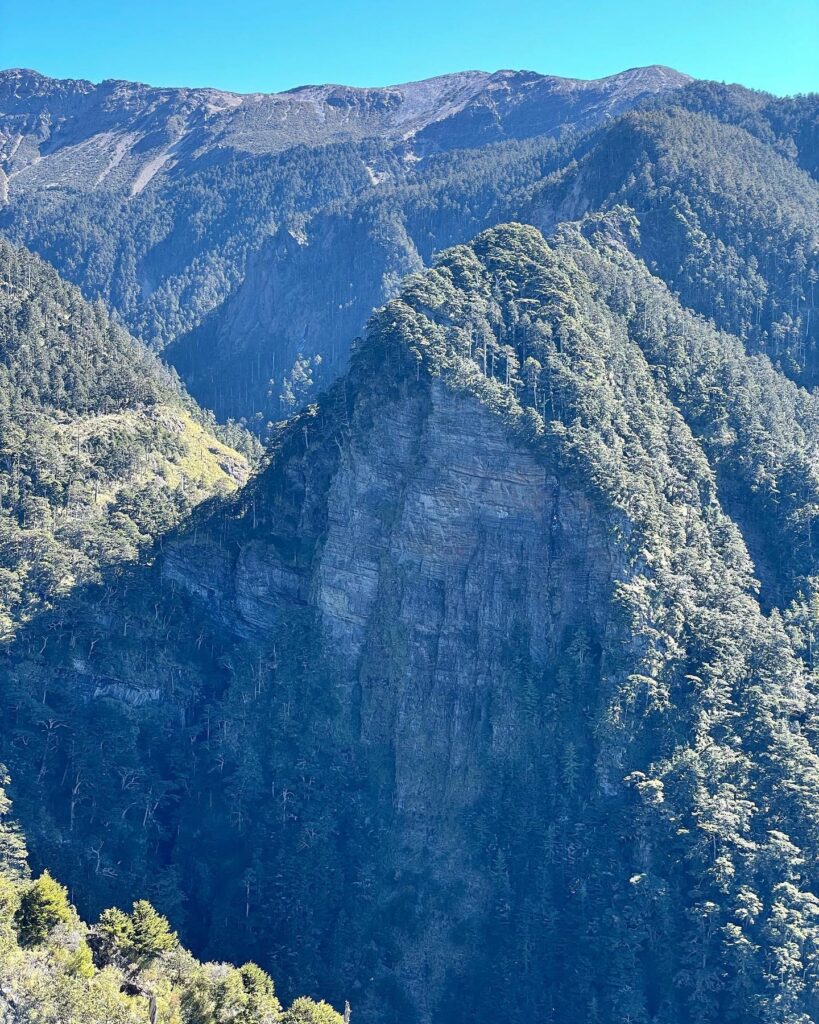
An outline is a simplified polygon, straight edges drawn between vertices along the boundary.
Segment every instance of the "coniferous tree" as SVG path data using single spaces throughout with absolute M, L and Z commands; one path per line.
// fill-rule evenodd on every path
M 15 919 L 20 941 L 23 946 L 34 946 L 44 943 L 53 929 L 60 924 L 67 924 L 71 919 L 71 909 L 68 899 L 67 889 L 54 880 L 48 871 L 44 871 L 38 878 L 29 884 L 22 894 Z
M 11 818 L 11 801 L 5 791 L 11 780 L 4 766 L 0 764 L 0 875 L 16 878 L 24 878 L 28 876 L 28 854 L 24 836 L 17 822 Z

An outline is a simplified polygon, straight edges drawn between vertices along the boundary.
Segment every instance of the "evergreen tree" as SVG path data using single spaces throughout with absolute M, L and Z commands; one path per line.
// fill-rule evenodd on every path
M 10 818 L 11 810 L 11 801 L 5 791 L 10 782 L 9 776 L 4 766 L 0 764 L 0 874 L 13 878 L 22 878 L 28 876 L 28 853 L 26 848 L 25 839 L 17 822 Z
M 125 948 L 127 957 L 137 969 L 142 969 L 162 954 L 174 948 L 177 944 L 177 934 L 172 932 L 167 918 L 161 915 L 145 900 L 139 900 L 134 903 L 130 919 L 130 927 Z
M 101 966 L 113 965 L 123 967 L 129 962 L 132 948 L 133 924 L 130 916 L 117 908 L 109 908 L 102 913 L 91 934 L 91 943 L 97 962 Z
M 15 921 L 20 941 L 23 946 L 34 946 L 44 943 L 53 929 L 60 924 L 68 924 L 71 920 L 71 909 L 68 899 L 67 889 L 54 880 L 48 871 L 44 871 L 35 881 L 31 882 L 21 895 L 20 905 L 15 917 Z
M 325 1001 L 316 1002 L 306 997 L 302 997 L 295 1000 L 292 1004 L 284 1013 L 281 1018 L 281 1024 L 344 1024 L 344 1018 Z

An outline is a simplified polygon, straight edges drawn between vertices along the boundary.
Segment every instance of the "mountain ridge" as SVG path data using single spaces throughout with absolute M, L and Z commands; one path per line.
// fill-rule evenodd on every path
M 666 76 L 670 82 L 683 81 L 695 81 L 693 77 L 667 65 L 652 64 L 636 66 L 596 78 L 577 78 L 569 76 L 552 75 L 524 68 L 499 68 L 493 72 L 476 69 L 468 69 L 384 85 L 354 86 L 340 82 L 306 83 L 275 91 L 239 91 L 207 86 L 161 86 L 131 79 L 106 78 L 96 82 L 89 79 L 51 76 L 32 68 L 14 67 L 0 69 L 0 86 L 16 81 L 37 83 L 44 85 L 76 87 L 76 91 L 85 93 L 94 91 L 104 86 L 122 86 L 142 92 L 172 93 L 177 92 L 185 94 L 200 93 L 204 96 L 220 96 L 240 98 L 279 97 L 305 91 L 339 90 L 353 92 L 378 92 L 394 90 L 407 90 L 413 87 L 447 82 L 476 81 L 484 83 L 518 77 L 538 81 L 549 81 L 568 85 L 591 86 L 654 74 Z
M 714 319 L 722 328 L 743 336 L 753 350 L 767 351 L 801 382 L 816 380 L 816 291 L 808 285 L 817 268 L 817 218 L 819 185 L 810 170 L 812 146 L 799 153 L 789 136 L 777 137 L 765 121 L 746 123 L 733 112 L 723 117 L 709 90 L 723 103 L 733 90 L 701 84 L 678 92 L 655 108 L 626 112 L 610 123 L 555 144 L 539 139 L 432 158 L 412 181 L 387 180 L 317 210 L 293 231 L 282 225 L 249 258 L 243 279 L 210 321 L 173 341 L 165 353 L 208 405 L 234 417 L 249 401 L 277 416 L 276 393 L 289 366 L 321 357 L 321 365 L 310 367 L 311 379 L 326 382 L 345 364 L 348 340 L 361 330 L 371 310 L 395 292 L 402 277 L 428 263 L 436 252 L 502 220 L 529 222 L 548 233 L 560 222 L 625 204 L 637 211 L 642 226 L 630 242 L 656 273 L 682 293 L 685 304 Z M 740 90 L 735 105 L 764 108 L 760 96 Z M 797 253 L 797 277 L 790 280 L 792 255 Z M 256 374 L 241 371 L 255 362 Z
M 55 179 L 79 188 L 126 187 L 138 195 L 157 174 L 226 153 L 273 154 L 303 143 L 314 143 L 318 132 L 323 142 L 374 137 L 412 142 L 423 150 L 444 144 L 436 125 L 454 119 L 479 120 L 463 130 L 504 134 L 506 121 L 513 136 L 556 130 L 567 103 L 578 108 L 576 115 L 592 124 L 638 98 L 686 85 L 690 77 L 658 66 L 631 70 L 596 80 L 565 79 L 528 72 L 464 72 L 377 89 L 330 85 L 302 86 L 279 93 L 238 94 L 211 89 L 159 88 L 115 79 L 96 84 L 82 80 L 60 80 L 14 68 L 0 73 L 0 128 L 5 121 L 5 145 L 0 134 L 0 168 L 5 173 L 4 189 L 41 186 L 47 167 L 52 187 Z M 20 147 L 24 131 L 42 140 Z

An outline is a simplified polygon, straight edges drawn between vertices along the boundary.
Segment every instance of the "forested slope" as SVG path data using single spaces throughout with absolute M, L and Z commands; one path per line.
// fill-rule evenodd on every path
M 249 477 L 248 459 L 216 436 L 216 427 L 184 392 L 173 374 L 109 318 L 102 304 L 88 305 L 75 286 L 64 283 L 53 269 L 37 257 L 0 239 L 0 630 L 3 642 L 42 605 L 52 603 L 78 584 L 93 578 L 101 566 L 135 559 L 141 549 L 177 523 L 202 499 L 234 490 Z M 224 437 L 255 452 L 242 430 L 222 431 Z
M 798 381 L 812 385 L 816 375 L 817 227 L 817 96 L 781 99 L 734 86 L 693 82 L 649 68 L 644 82 L 612 79 L 601 93 L 573 87 L 541 94 L 540 77 L 502 73 L 489 84 L 456 76 L 416 92 L 318 91 L 275 101 L 270 110 L 294 109 L 284 120 L 264 115 L 266 99 L 238 107 L 212 97 L 109 83 L 110 98 L 99 108 L 91 83 L 14 80 L 3 121 L 18 146 L 7 160 L 9 182 L 0 229 L 38 251 L 93 299 L 101 298 L 119 312 L 132 331 L 177 367 L 198 401 L 222 418 L 245 419 L 260 436 L 269 436 L 272 422 L 302 406 L 345 369 L 350 346 L 374 308 L 395 293 L 402 276 L 429 263 L 435 253 L 505 219 L 529 222 L 548 232 L 561 221 L 622 204 L 632 206 L 641 224 L 639 255 L 692 307 L 772 356 Z M 85 162 L 127 142 L 135 110 L 156 146 L 192 106 L 205 121 L 190 129 L 190 146 L 170 154 L 136 194 L 120 181 L 132 152 L 102 179 L 90 172 L 73 184 L 59 160 L 76 151 Z M 326 109 L 324 128 L 294 114 Z M 405 134 L 414 116 L 432 118 L 420 132 Z M 222 137 L 214 126 L 225 117 L 234 126 Z M 45 110 L 57 118 L 51 129 L 43 120 Z M 48 158 L 27 163 L 44 146 Z M 134 160 L 149 160 L 136 146 Z M 432 117 L 437 102 L 446 116 Z
M 306 237 L 303 228 L 317 213 L 360 196 L 367 205 L 387 192 L 386 211 L 401 214 L 404 185 L 408 202 L 439 176 L 451 177 L 446 223 L 431 222 L 437 248 L 465 239 L 494 221 L 481 216 L 488 173 L 474 157 L 486 149 L 510 148 L 512 163 L 528 140 L 539 139 L 526 181 L 535 182 L 544 172 L 536 152 L 549 139 L 604 123 L 648 97 L 668 94 L 685 85 L 688 76 L 660 67 L 633 70 L 595 82 L 564 80 L 528 72 L 466 73 L 381 90 L 309 87 L 274 96 L 238 96 L 210 90 L 157 90 L 136 83 L 61 81 L 20 70 L 0 73 L 0 229 L 47 258 L 90 299 L 101 298 L 121 315 L 133 333 L 156 350 L 180 341 L 179 352 L 168 356 L 182 368 L 196 398 L 221 416 L 246 417 L 262 435 L 268 421 L 300 405 L 311 390 L 298 354 L 305 356 L 316 382 L 328 383 L 344 369 L 350 340 L 414 262 L 407 263 L 402 236 L 383 223 L 364 230 L 364 259 L 353 261 L 356 239 L 324 232 L 321 220 Z M 290 274 L 281 288 L 260 293 L 257 278 L 307 237 L 322 253 L 322 267 L 301 282 Z M 227 300 L 248 274 L 253 278 L 238 306 L 257 295 L 264 314 L 261 325 Z M 489 196 L 510 189 L 515 172 L 491 186 Z M 423 237 L 413 243 L 429 252 Z
M 258 959 L 289 998 L 301 986 L 350 1003 L 359 1022 L 495 1021 L 806 1022 L 816 1017 L 818 833 L 814 574 L 816 399 L 741 342 L 685 308 L 633 254 L 635 224 L 621 210 L 564 227 L 547 243 L 533 227 L 504 225 L 446 253 L 373 319 L 346 377 L 276 435 L 270 465 L 234 499 L 200 512 L 164 542 L 155 562 L 77 594 L 28 628 L 2 662 L 7 704 L 0 751 L 14 772 L 17 806 L 38 860 L 69 878 L 86 913 L 146 894 L 206 956 Z
M 589 147 L 575 166 L 534 189 L 527 219 L 548 227 L 586 212 L 622 204 L 634 209 L 640 224 L 638 255 L 679 294 L 683 304 L 714 319 L 721 326 L 743 337 L 750 351 L 764 351 L 790 375 L 813 385 L 817 368 L 817 283 L 819 279 L 819 186 L 774 139 L 763 144 L 743 128 L 722 122 L 715 117 L 673 106 L 667 110 L 628 114 L 606 134 L 586 141 Z
M 588 134 L 510 142 L 429 158 L 418 166 L 314 212 L 295 235 L 280 229 L 251 257 L 245 275 L 223 307 L 199 327 L 181 336 L 166 352 L 199 397 L 225 415 L 242 415 L 250 407 L 273 418 L 301 405 L 345 368 L 349 346 L 373 308 L 394 293 L 402 276 L 429 263 L 438 250 L 465 241 L 484 228 L 513 217 L 550 232 L 559 222 L 620 205 L 632 207 L 640 224 L 633 250 L 680 295 L 683 303 L 744 338 L 751 351 L 766 351 L 793 378 L 812 385 L 816 369 L 819 184 L 809 172 L 819 102 L 807 96 L 794 113 L 795 102 L 699 83 L 663 99 L 651 109 L 631 112 Z
M 179 942 L 168 921 L 145 900 L 137 900 L 129 913 L 109 907 L 92 927 L 84 923 L 69 900 L 69 892 L 46 871 L 32 880 L 23 835 L 13 817 L 5 787 L 9 781 L 4 768 L 0 765 L 0 1016 L 8 1024 L 172 1024 L 343 1024 L 343 1017 L 328 1004 L 300 996 L 286 1011 L 277 998 L 272 979 L 252 962 L 237 968 L 225 963 L 199 963 Z

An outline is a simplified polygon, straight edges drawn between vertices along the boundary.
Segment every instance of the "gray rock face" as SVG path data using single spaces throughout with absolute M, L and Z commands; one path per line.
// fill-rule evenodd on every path
M 136 195 L 157 176 L 190 168 L 195 162 L 232 153 L 271 154 L 300 144 L 317 145 L 376 137 L 393 141 L 410 140 L 422 152 L 553 131 L 567 121 L 585 127 L 617 113 L 639 97 L 676 89 L 691 79 L 666 67 L 639 68 L 592 82 L 513 71 L 460 73 L 386 88 L 360 89 L 336 85 L 304 86 L 284 93 L 243 95 L 210 89 L 156 88 L 137 83 L 109 80 L 96 85 L 84 80 L 56 80 L 28 70 L 14 69 L 0 73 L 0 165 L 13 192 L 65 186 L 90 191 L 124 186 Z
M 453 913 L 446 923 L 429 914 L 425 936 L 403 949 L 399 973 L 424 1020 L 435 1020 L 434 999 L 462 952 L 454 945 L 450 922 L 488 911 L 492 885 L 463 858 L 475 839 L 458 825 L 485 791 L 487 759 L 528 746 L 518 712 L 519 696 L 504 667 L 512 638 L 527 636 L 531 663 L 545 665 L 569 628 L 607 608 L 614 560 L 603 525 L 583 494 L 559 484 L 531 455 L 513 448 L 500 425 L 481 406 L 449 395 L 438 384 L 431 389 L 431 408 L 421 423 L 405 408 L 383 415 L 364 449 L 347 451 L 330 490 L 327 534 L 313 592 L 334 649 L 355 666 L 350 677 L 360 679 L 359 710 L 362 743 L 373 748 L 388 746 L 392 752 L 396 835 L 402 836 L 390 866 L 397 875 L 423 863 L 430 876 L 430 889 L 451 890 Z M 402 657 L 379 664 L 367 652 L 398 649 Z
M 569 621 L 573 621 L 609 576 L 610 561 L 598 523 L 594 536 L 589 534 L 590 509 L 578 495 L 566 494 L 529 453 L 514 450 L 499 423 L 479 405 L 448 393 L 438 381 L 431 387 L 431 408 L 420 421 L 409 406 L 384 411 L 362 451 L 354 444 L 345 452 L 328 498 L 328 528 L 311 593 L 334 643 L 351 658 L 359 658 L 369 633 L 380 624 L 388 587 L 395 605 L 391 626 L 406 629 L 413 657 L 412 674 L 450 674 L 460 649 L 469 648 L 486 671 L 494 649 L 520 627 L 529 637 L 531 657 L 541 660 Z
M 89 671 L 82 661 L 76 660 L 72 669 L 59 672 L 60 684 L 81 695 L 88 702 L 105 698 L 133 707 L 140 707 L 160 700 L 163 695 L 160 687 L 135 686 L 116 678 L 101 676 Z
M 374 632 L 383 631 L 385 600 L 397 601 L 388 625 L 407 630 L 421 670 L 434 673 L 439 658 L 446 673 L 447 648 L 458 644 L 475 650 L 478 661 L 517 629 L 526 632 L 531 658 L 541 661 L 556 644 L 564 627 L 592 613 L 612 577 L 613 565 L 605 528 L 584 497 L 561 486 L 530 453 L 515 447 L 500 422 L 476 401 L 457 396 L 436 380 L 425 399 L 405 396 L 399 405 L 383 407 L 366 430 L 354 430 L 338 457 L 330 484 L 307 477 L 301 507 L 285 518 L 266 512 L 260 527 L 233 552 L 194 531 L 165 546 L 162 575 L 204 602 L 237 634 L 259 638 L 274 631 L 291 605 L 310 606 L 318 611 L 328 642 L 355 675 Z M 296 558 L 281 551 L 297 538 L 303 550 Z M 320 522 L 314 515 L 314 505 L 325 505 Z M 245 510 L 246 526 L 256 513 Z
M 609 629 L 612 579 L 628 575 L 607 524 L 582 490 L 558 479 L 536 456 L 514 444 L 500 420 L 474 399 L 460 397 L 435 380 L 424 392 L 405 394 L 397 404 L 357 410 L 348 436 L 329 461 L 313 453 L 287 470 L 289 480 L 306 471 L 296 509 L 278 499 L 257 509 L 258 528 L 233 552 L 190 536 L 167 550 L 162 573 L 203 601 L 225 628 L 259 645 L 281 634 L 297 609 L 310 606 L 318 616 L 325 658 L 334 665 L 344 729 L 361 751 L 389 751 L 390 783 L 382 798 L 394 837 L 378 869 L 397 880 L 421 871 L 427 881 L 410 918 L 424 922 L 423 933 L 410 940 L 397 928 L 395 972 L 420 1021 L 435 1021 L 447 975 L 473 954 L 455 940 L 451 923 L 490 914 L 495 884 L 463 853 L 476 845 L 467 825 L 470 811 L 486 795 L 488 761 L 540 747 L 536 731 L 528 735 L 520 713 L 520 678 L 509 672 L 509 646 L 521 644 L 520 657 L 543 671 L 572 630 L 584 623 L 601 635 Z M 432 907 L 444 891 L 449 910 L 444 920 Z M 255 511 L 248 506 L 243 518 L 250 527 Z M 291 545 L 297 536 L 302 549 L 294 555 Z M 366 1016 L 367 996 L 357 1001 Z

